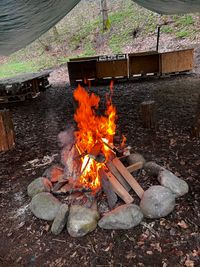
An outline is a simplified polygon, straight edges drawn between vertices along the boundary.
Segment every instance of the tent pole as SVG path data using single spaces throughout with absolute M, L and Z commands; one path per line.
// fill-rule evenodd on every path
M 160 28 L 162 27 L 158 26 L 157 33 L 157 41 L 156 50 L 158 53 L 159 46 L 160 32 Z

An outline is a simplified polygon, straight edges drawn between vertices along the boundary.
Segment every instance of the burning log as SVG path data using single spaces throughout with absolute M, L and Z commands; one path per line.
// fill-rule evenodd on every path
M 99 173 L 101 177 L 101 184 L 104 192 L 107 198 L 108 204 L 111 210 L 112 209 L 116 206 L 116 204 L 118 199 L 116 194 L 113 189 L 105 171 L 102 168 L 99 172 Z
M 114 158 L 112 162 L 113 162 L 113 163 L 117 169 L 121 174 L 124 178 L 129 184 L 139 197 L 142 198 L 142 196 L 144 192 L 144 191 L 140 185 L 136 180 L 129 172 L 127 169 L 121 162 L 118 158 Z
M 0 111 L 0 151 L 6 151 L 14 147 L 15 145 L 14 129 L 12 119 L 11 114 L 9 110 L 4 110 Z

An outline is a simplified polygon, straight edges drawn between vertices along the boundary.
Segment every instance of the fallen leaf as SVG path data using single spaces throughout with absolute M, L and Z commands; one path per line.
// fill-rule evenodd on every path
M 190 267 L 194 267 L 194 261 L 193 261 L 188 258 L 185 262 L 185 266 Z
M 186 221 L 182 220 L 181 221 L 177 223 L 177 225 L 184 229 L 187 229 L 189 226 L 184 222 Z
M 151 255 L 154 253 L 151 251 L 147 251 L 146 254 Z

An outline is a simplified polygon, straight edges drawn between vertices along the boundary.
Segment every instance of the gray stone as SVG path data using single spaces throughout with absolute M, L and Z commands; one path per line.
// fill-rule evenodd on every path
M 46 178 L 41 177 L 39 178 L 38 178 L 33 181 L 29 184 L 27 188 L 27 192 L 30 197 L 34 197 L 37 194 L 43 192 L 50 192 L 50 191 L 52 187 L 52 183 Z
M 138 153 L 134 153 L 132 154 L 131 154 L 126 158 L 129 164 L 129 165 L 134 164 L 138 162 L 142 162 L 143 164 L 144 165 L 146 161 L 142 155 Z
M 149 218 L 159 218 L 167 216 L 169 213 L 173 211 L 175 204 L 175 194 L 173 194 L 171 190 L 165 187 L 158 185 L 150 187 L 148 190 L 147 189 L 144 193 L 140 203 L 140 207 L 144 215 Z
M 54 220 L 60 208 L 61 204 L 61 202 L 50 193 L 44 192 L 38 194 L 33 197 L 30 204 L 30 208 L 33 214 L 38 218 L 50 221 Z
M 68 206 L 66 204 L 62 204 L 60 207 L 60 208 L 55 218 L 51 227 L 51 232 L 56 235 L 60 234 L 64 228 L 67 222 L 68 214 L 68 210 L 69 212 Z
M 99 215 L 97 211 L 92 209 L 88 208 L 78 205 L 72 205 L 70 209 L 67 226 L 68 231 L 71 236 L 76 237 L 80 237 L 85 235 L 90 232 L 91 232 L 96 229 L 98 218 L 99 220 Z
M 187 193 L 188 193 L 189 188 L 187 183 L 183 180 L 174 175 L 173 173 L 167 170 L 162 170 L 159 172 L 158 179 L 158 180 L 162 186 L 164 186 L 168 188 L 178 197 L 178 196 L 182 196 Z
M 111 211 L 107 213 L 102 217 L 98 223 L 99 227 L 103 228 L 104 229 L 129 229 L 133 227 L 138 225 L 142 220 L 143 219 L 143 215 L 140 209 L 137 205 L 131 204 L 127 204 L 120 206 Z
M 144 165 L 144 169 L 147 173 L 149 176 L 158 176 L 158 175 L 161 170 L 165 170 L 165 168 L 159 165 L 152 161 L 148 161 L 150 162 L 146 162 Z

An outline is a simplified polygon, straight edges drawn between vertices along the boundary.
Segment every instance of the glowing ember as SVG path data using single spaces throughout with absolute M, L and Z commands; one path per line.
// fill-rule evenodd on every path
M 74 117 L 77 124 L 79 130 L 76 133 L 76 144 L 80 154 L 86 155 L 82 159 L 82 169 L 81 167 L 82 174 L 80 178 L 80 183 L 82 183 L 85 187 L 89 187 L 93 189 L 100 187 L 100 182 L 99 171 L 102 167 L 105 168 L 104 162 L 93 159 L 100 154 L 104 156 L 107 161 L 111 152 L 106 143 L 112 144 L 115 133 L 116 127 L 115 121 L 116 117 L 116 110 L 112 103 L 111 98 L 107 96 L 107 105 L 106 109 L 105 114 L 101 116 L 97 115 L 97 111 L 99 106 L 100 98 L 93 93 L 89 94 L 85 89 L 78 85 L 78 88 L 74 92 L 74 97 L 79 105 L 77 109 Z M 112 93 L 113 86 L 112 82 L 110 88 Z

